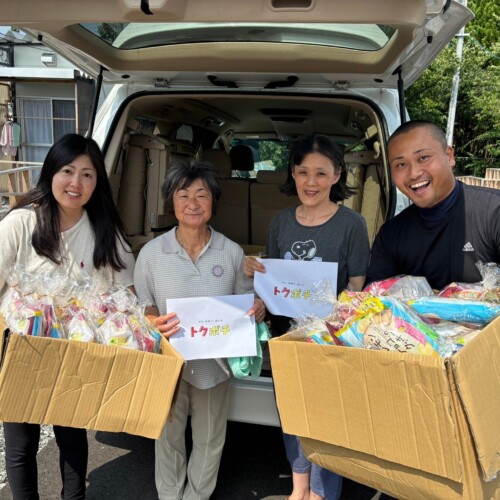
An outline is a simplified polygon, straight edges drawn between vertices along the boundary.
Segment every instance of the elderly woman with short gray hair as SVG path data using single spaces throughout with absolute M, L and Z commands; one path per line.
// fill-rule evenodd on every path
M 166 300 L 172 298 L 199 297 L 249 293 L 253 292 L 252 280 L 243 274 L 244 254 L 240 246 L 209 226 L 208 222 L 215 212 L 221 191 L 215 171 L 209 163 L 194 161 L 174 165 L 168 172 L 162 190 L 163 196 L 178 222 L 177 226 L 146 244 L 138 256 L 134 277 L 134 283 L 138 297 L 149 305 L 146 310 L 164 336 L 168 338 L 179 330 L 179 321 L 173 311 L 166 315 Z M 167 423 L 155 446 L 155 479 L 160 500 L 208 500 L 215 487 L 225 438 L 229 393 L 230 372 L 225 361 L 221 359 L 189 360 L 183 374 L 172 420 Z M 187 463 L 185 444 L 185 431 L 189 409 L 191 413 L 193 448 Z M 263 321 L 265 314 L 265 305 L 257 298 L 249 314 L 255 314 L 256 321 Z

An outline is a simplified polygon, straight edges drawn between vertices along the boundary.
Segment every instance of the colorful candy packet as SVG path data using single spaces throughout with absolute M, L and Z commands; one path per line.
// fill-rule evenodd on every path
M 430 326 L 425 324 L 408 306 L 393 297 L 378 297 L 371 300 L 372 307 L 370 311 L 356 319 L 337 332 L 337 336 L 348 346 L 404 352 L 439 356 L 438 335 Z
M 432 316 L 440 318 L 444 320 L 459 322 L 469 322 L 483 325 L 487 324 L 500 314 L 500 304 L 488 302 L 467 300 L 442 297 L 424 297 L 407 302 L 419 315 Z

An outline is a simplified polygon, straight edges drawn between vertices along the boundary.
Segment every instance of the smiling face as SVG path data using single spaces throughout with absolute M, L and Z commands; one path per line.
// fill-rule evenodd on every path
M 390 140 L 388 152 L 393 180 L 401 192 L 409 197 L 415 205 L 421 208 L 431 208 L 444 199 L 451 193 L 455 186 L 455 179 L 453 173 L 455 162 L 452 148 L 444 146 L 434 135 L 429 127 L 422 126 L 412 129 L 397 136 Z
M 83 213 L 84 207 L 92 195 L 96 186 L 97 180 L 96 170 L 90 159 L 87 155 L 80 155 L 71 162 L 58 170 L 52 178 L 52 189 L 53 195 L 59 206 L 59 210 L 66 214 L 78 216 Z
M 195 179 L 188 187 L 175 191 L 173 198 L 174 212 L 175 216 L 179 222 L 179 226 L 188 226 L 193 228 L 200 227 L 207 224 L 212 215 L 212 196 L 210 191 L 201 179 Z
M 295 165 L 292 171 L 292 176 L 295 182 L 297 192 L 300 200 L 303 205 L 313 208 L 325 206 L 331 202 L 329 198 L 331 187 L 339 181 L 340 173 L 329 158 L 317 152 L 313 152 L 306 155 L 303 159 L 300 165 Z

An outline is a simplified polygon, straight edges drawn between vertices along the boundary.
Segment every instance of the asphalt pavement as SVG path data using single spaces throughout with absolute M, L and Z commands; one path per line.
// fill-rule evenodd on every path
M 229 422 L 225 446 L 218 478 L 217 487 L 210 500 L 284 500 L 291 491 L 291 476 L 279 428 Z M 89 431 L 89 456 L 87 500 L 113 499 L 118 500 L 158 500 L 154 482 L 154 441 L 126 434 Z M 38 460 L 39 474 L 39 491 L 41 500 L 60 500 L 61 483 L 58 466 L 58 449 L 54 439 L 39 454 Z M 344 479 L 342 500 L 370 500 L 375 492 L 371 489 Z M 11 500 L 12 496 L 8 485 L 0 491 L 0 500 Z

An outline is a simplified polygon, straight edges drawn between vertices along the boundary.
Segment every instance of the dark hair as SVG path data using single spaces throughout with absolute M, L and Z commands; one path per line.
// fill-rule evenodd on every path
M 214 167 L 208 162 L 193 159 L 190 161 L 178 161 L 169 169 L 162 187 L 162 195 L 165 200 L 170 211 L 174 213 L 174 194 L 179 190 L 188 188 L 194 181 L 198 179 L 202 180 L 212 195 L 212 215 L 216 214 L 217 205 L 221 195 L 221 187 Z
M 442 129 L 434 123 L 429 121 L 423 120 L 413 120 L 404 123 L 397 128 L 390 137 L 387 143 L 387 147 L 388 149 L 392 140 L 397 137 L 401 135 L 409 132 L 418 128 L 426 128 L 430 131 L 432 135 L 442 146 L 445 152 L 448 146 L 446 136 Z
M 287 182 L 282 186 L 281 191 L 289 195 L 298 195 L 295 182 L 292 176 L 292 172 L 296 165 L 300 165 L 307 154 L 316 152 L 330 159 L 334 167 L 336 173 L 340 171 L 340 176 L 338 182 L 334 184 L 331 188 L 329 197 L 331 201 L 336 202 L 341 201 L 348 198 L 355 193 L 355 190 L 347 185 L 347 169 L 343 157 L 343 151 L 334 141 L 327 136 L 322 134 L 311 134 L 301 139 L 294 144 L 290 153 L 289 160 Z
M 88 156 L 96 171 L 97 179 L 95 188 L 85 207 L 95 238 L 95 243 L 93 255 L 93 262 L 96 269 L 109 265 L 116 270 L 124 269 L 125 265 L 119 255 L 117 237 L 123 244 L 126 240 L 121 220 L 113 202 L 112 193 L 105 167 L 104 159 L 99 147 L 94 140 L 72 133 L 63 136 L 55 142 L 46 155 L 36 187 L 21 198 L 14 209 L 33 205 L 36 215 L 36 226 L 32 236 L 32 243 L 37 254 L 46 257 L 57 264 L 61 264 L 60 247 L 60 230 L 59 207 L 52 191 L 52 181 L 54 176 L 60 169 L 74 161 L 78 157 L 82 155 Z

